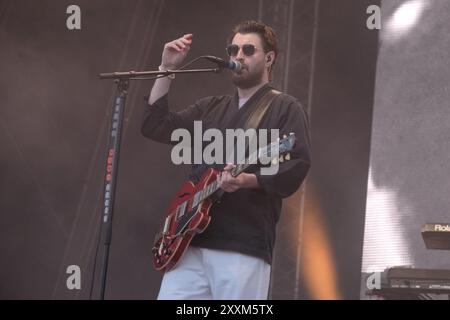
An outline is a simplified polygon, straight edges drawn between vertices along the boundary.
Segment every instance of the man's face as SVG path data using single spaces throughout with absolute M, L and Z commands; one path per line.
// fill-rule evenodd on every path
M 234 84 L 241 89 L 246 89 L 254 87 L 262 83 L 265 76 L 267 80 L 266 55 L 263 50 L 262 41 L 259 35 L 254 33 L 244 34 L 237 33 L 234 37 L 232 43 L 233 45 L 237 45 L 239 49 L 236 55 L 231 55 L 229 59 L 239 61 L 242 65 L 242 71 L 233 73 L 232 79 Z M 253 55 L 249 56 L 244 53 L 242 47 L 245 45 L 253 45 L 255 49 Z

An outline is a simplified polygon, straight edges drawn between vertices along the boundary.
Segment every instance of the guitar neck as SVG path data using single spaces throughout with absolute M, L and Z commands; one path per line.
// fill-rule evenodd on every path
M 243 163 L 238 164 L 230 170 L 230 174 L 234 177 L 236 177 L 243 172 L 253 164 L 256 164 L 260 156 L 265 157 L 270 159 L 274 157 L 278 160 L 278 155 L 291 151 L 295 143 L 295 136 L 292 132 L 289 136 L 284 138 L 280 141 L 279 139 L 267 146 L 258 150 L 250 155 Z M 197 206 L 201 202 L 219 190 L 219 184 L 217 179 L 201 190 L 197 192 L 191 200 L 186 201 L 177 208 L 177 217 L 184 215 L 185 209 L 189 202 L 192 208 Z M 221 195 L 218 195 L 219 198 Z
M 215 181 L 206 186 L 203 190 L 199 191 L 194 197 L 194 205 L 198 204 L 199 203 L 207 198 L 216 192 L 220 188 L 217 180 L 215 180 Z M 247 169 L 250 165 L 248 162 L 247 163 L 241 164 L 236 165 L 235 167 L 230 170 L 230 174 L 234 177 L 236 177 Z

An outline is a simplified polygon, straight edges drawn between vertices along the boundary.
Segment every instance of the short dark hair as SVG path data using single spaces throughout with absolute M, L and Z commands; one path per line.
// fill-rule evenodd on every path
M 255 33 L 259 35 L 262 41 L 263 47 L 265 53 L 272 51 L 275 53 L 275 57 L 272 63 L 271 67 L 269 71 L 269 77 L 272 78 L 272 73 L 278 54 L 277 40 L 277 36 L 274 30 L 269 26 L 263 23 L 252 20 L 248 20 L 238 23 L 232 30 L 232 32 L 227 41 L 227 44 L 231 44 L 233 39 L 237 33 L 246 34 L 251 33 Z

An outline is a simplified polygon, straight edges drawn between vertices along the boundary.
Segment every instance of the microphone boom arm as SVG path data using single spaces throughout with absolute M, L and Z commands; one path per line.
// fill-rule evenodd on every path
M 221 70 L 221 68 L 208 68 L 206 69 L 190 69 L 182 70 L 150 71 L 137 71 L 139 72 L 133 71 L 121 72 L 103 73 L 99 74 L 99 79 L 119 79 L 140 80 L 150 80 L 140 77 L 157 76 L 167 76 L 173 74 L 177 74 L 200 73 L 219 73 Z

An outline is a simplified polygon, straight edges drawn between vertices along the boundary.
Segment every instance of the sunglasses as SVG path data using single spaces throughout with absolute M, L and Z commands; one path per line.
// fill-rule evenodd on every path
M 231 57 L 237 56 L 238 53 L 240 48 L 238 45 L 235 44 L 231 44 L 226 47 L 227 54 Z M 254 45 L 250 44 L 245 44 L 242 46 L 242 50 L 245 56 L 251 56 L 255 53 L 256 49 Z

